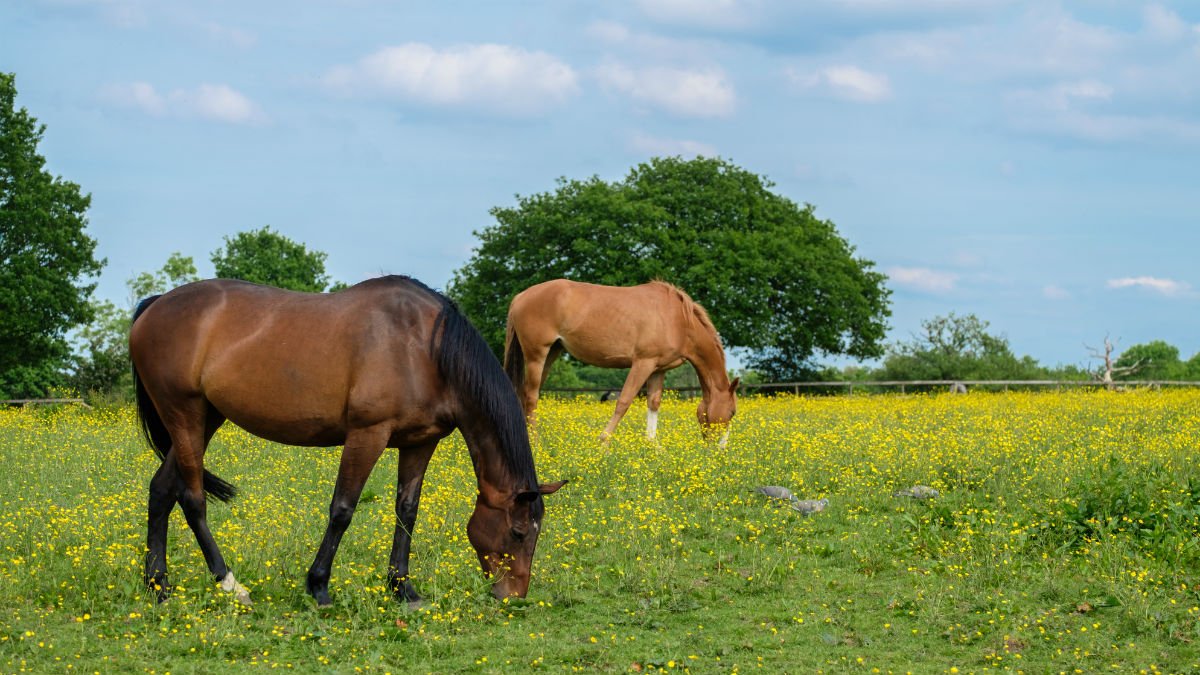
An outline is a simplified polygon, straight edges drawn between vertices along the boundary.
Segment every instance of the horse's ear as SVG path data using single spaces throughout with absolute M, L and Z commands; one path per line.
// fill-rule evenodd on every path
M 732 393 L 736 392 L 740 384 L 740 377 L 736 377 L 730 384 L 729 391 Z
M 552 483 L 544 484 L 540 484 L 538 492 L 543 495 L 547 495 L 552 494 L 558 490 L 568 482 L 567 480 L 562 480 Z
M 530 490 L 521 492 L 516 495 L 515 499 L 518 503 L 527 502 L 531 502 L 539 496 L 551 494 L 555 492 L 569 481 L 562 480 L 557 482 L 539 485 L 538 490 Z

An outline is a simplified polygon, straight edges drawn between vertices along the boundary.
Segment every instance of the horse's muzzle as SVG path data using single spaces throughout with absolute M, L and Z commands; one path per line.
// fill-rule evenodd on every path
M 512 597 L 523 598 L 527 595 L 530 579 L 527 574 L 522 578 L 509 573 L 504 575 L 496 580 L 492 587 L 492 593 L 495 598 L 499 600 Z

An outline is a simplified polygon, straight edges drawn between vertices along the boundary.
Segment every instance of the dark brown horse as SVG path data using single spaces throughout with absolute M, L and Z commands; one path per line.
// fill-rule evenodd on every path
M 196 282 L 143 301 L 136 311 L 130 337 L 139 412 L 147 438 L 163 462 L 150 483 L 145 581 L 164 600 L 167 596 L 166 544 L 169 513 L 179 503 L 213 576 L 247 605 L 250 597 L 227 566 L 206 522 L 206 494 L 226 502 L 234 495 L 233 487 L 204 469 L 204 452 L 215 431 L 227 420 L 256 435 L 275 442 L 303 446 L 344 446 L 325 533 L 307 577 L 307 589 L 320 605 L 329 604 L 328 586 L 334 554 L 355 510 L 364 483 L 385 448 L 399 448 L 395 533 L 387 574 L 396 598 L 411 602 L 419 599 L 408 577 L 410 543 L 426 467 L 439 441 L 458 427 L 466 441 L 478 480 L 478 497 L 466 531 L 497 597 L 525 596 L 544 509 L 542 496 L 556 491 L 564 482 L 539 485 L 520 405 L 500 365 L 478 333 L 451 302 L 420 283 L 404 277 L 384 277 L 332 294 L 299 293 L 227 279 Z
M 724 446 L 729 423 L 736 410 L 737 378 L 730 382 L 725 367 L 725 358 L 720 339 L 706 311 L 682 290 L 660 280 L 632 287 L 612 287 L 559 279 L 532 286 L 514 297 L 509 308 L 506 333 L 505 368 L 521 396 L 521 402 L 531 426 L 536 424 L 537 398 L 554 361 L 565 351 L 582 362 L 601 367 L 630 369 L 612 416 L 600 437 L 607 442 L 643 384 L 647 391 L 648 404 L 646 437 L 654 439 L 666 371 L 688 362 L 695 368 L 703 394 L 696 415 L 705 439 L 719 433 Z

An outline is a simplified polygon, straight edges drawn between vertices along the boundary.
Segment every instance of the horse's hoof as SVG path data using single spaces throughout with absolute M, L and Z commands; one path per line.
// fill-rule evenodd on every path
M 420 598 L 418 598 L 411 600 L 407 600 L 405 603 L 405 609 L 408 611 L 415 611 L 421 609 L 424 605 L 424 600 Z
M 239 583 L 234 576 L 232 572 L 227 572 L 224 578 L 219 582 L 223 591 L 234 593 L 236 601 L 245 606 L 251 606 L 251 602 L 249 590 Z
M 170 596 L 170 589 L 165 582 L 151 580 L 146 582 L 146 586 L 150 591 L 154 592 L 157 604 L 161 604 L 167 601 Z
M 421 597 L 409 583 L 405 582 L 393 590 L 393 595 L 396 601 L 405 603 L 409 609 L 414 609 L 422 605 L 423 601 Z

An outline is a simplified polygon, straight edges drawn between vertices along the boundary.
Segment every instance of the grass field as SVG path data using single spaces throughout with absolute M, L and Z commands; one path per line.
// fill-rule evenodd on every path
M 549 498 L 529 599 L 501 604 L 490 597 L 464 530 L 474 499 L 474 478 L 460 437 L 444 440 L 427 477 L 413 548 L 413 576 L 427 603 L 412 612 L 391 600 L 383 581 L 393 524 L 394 454 L 380 462 L 334 564 L 331 608 L 318 609 L 303 590 L 303 579 L 324 526 L 338 452 L 273 446 L 227 426 L 212 444 L 207 466 L 243 491 L 235 503 L 209 507 L 212 530 L 241 582 L 250 587 L 256 604 L 244 609 L 209 579 L 197 547 L 177 509 L 173 517 L 169 553 L 175 596 L 159 607 L 140 586 L 147 484 L 157 462 L 136 434 L 132 411 L 0 410 L 0 672 L 199 673 L 274 671 L 355 673 L 581 671 L 789 672 L 793 673 L 1200 672 L 1200 391 L 743 399 L 727 450 L 716 453 L 698 442 L 692 402 L 665 402 L 657 445 L 642 440 L 644 409 L 633 408 L 607 450 L 595 443 L 611 404 L 544 401 L 537 459 L 541 480 L 570 478 L 571 484 Z M 828 497 L 829 509 L 808 518 L 751 491 L 764 483 L 788 486 L 802 498 Z M 894 497 L 891 492 L 915 484 L 931 484 L 942 496 L 927 502 Z

